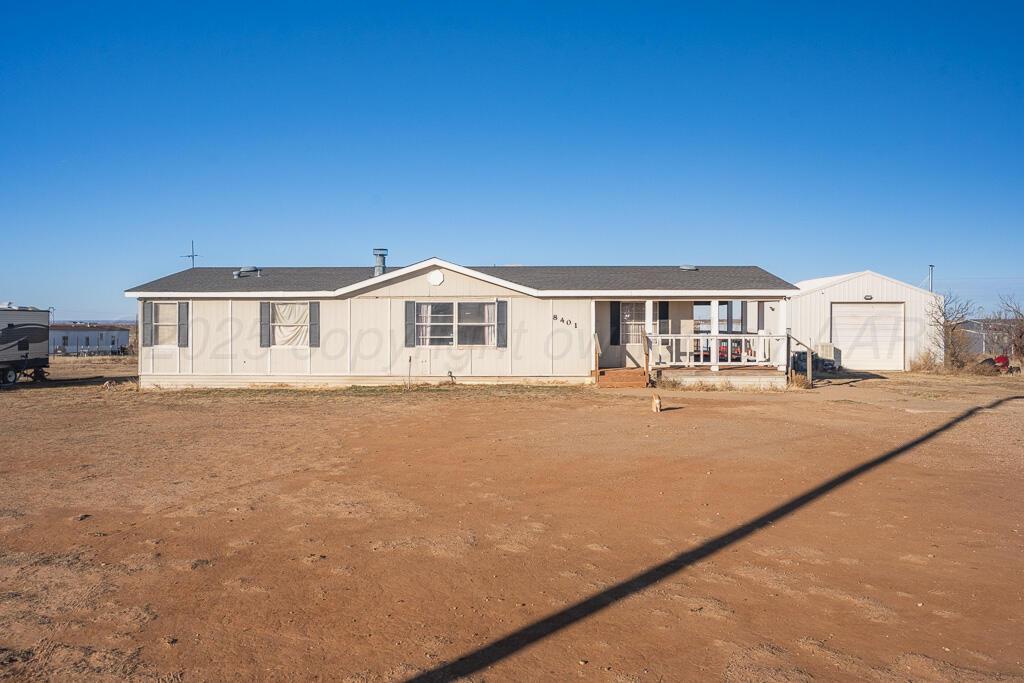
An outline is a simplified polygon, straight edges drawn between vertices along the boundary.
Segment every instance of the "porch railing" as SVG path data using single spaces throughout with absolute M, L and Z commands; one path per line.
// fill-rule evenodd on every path
M 743 334 L 732 333 L 719 335 L 705 334 L 678 335 L 668 334 L 653 334 L 647 336 L 647 349 L 651 368 L 677 367 L 766 365 L 785 366 L 787 335 Z

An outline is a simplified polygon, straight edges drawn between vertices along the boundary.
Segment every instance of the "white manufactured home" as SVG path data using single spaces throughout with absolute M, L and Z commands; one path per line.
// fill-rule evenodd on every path
M 142 387 L 369 384 L 412 382 L 541 382 L 592 383 L 612 368 L 642 368 L 644 372 L 673 368 L 713 372 L 758 368 L 783 382 L 787 359 L 787 297 L 797 292 L 794 286 L 755 266 L 519 266 L 465 267 L 435 257 L 409 266 L 388 269 L 383 261 L 387 250 L 377 250 L 377 265 L 362 267 L 256 268 L 193 268 L 129 289 L 125 296 L 138 299 L 140 328 L 139 374 Z
M 85 322 L 63 322 L 50 325 L 49 343 L 50 353 L 54 355 L 108 355 L 121 353 L 129 346 L 130 329 L 129 325 Z

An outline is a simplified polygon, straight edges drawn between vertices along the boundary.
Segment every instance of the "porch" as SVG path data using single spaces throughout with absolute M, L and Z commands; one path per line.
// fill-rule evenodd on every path
M 718 372 L 728 368 L 761 368 L 784 374 L 788 357 L 787 310 L 786 299 L 678 298 L 667 300 L 643 300 L 595 301 L 593 313 L 596 350 L 593 370 L 612 368 L 642 368 L 651 373 L 669 368 L 701 368 L 709 372 Z

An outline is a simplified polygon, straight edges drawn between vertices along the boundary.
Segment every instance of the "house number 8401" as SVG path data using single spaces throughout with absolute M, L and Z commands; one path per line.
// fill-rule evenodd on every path
M 574 328 L 578 328 L 578 324 L 572 320 L 562 317 L 557 314 L 553 314 L 553 320 Z

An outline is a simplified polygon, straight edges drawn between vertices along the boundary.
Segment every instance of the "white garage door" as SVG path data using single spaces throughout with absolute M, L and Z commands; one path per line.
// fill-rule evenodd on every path
M 832 343 L 841 353 L 841 363 L 843 367 L 856 370 L 904 370 L 904 316 L 902 303 L 832 303 Z

